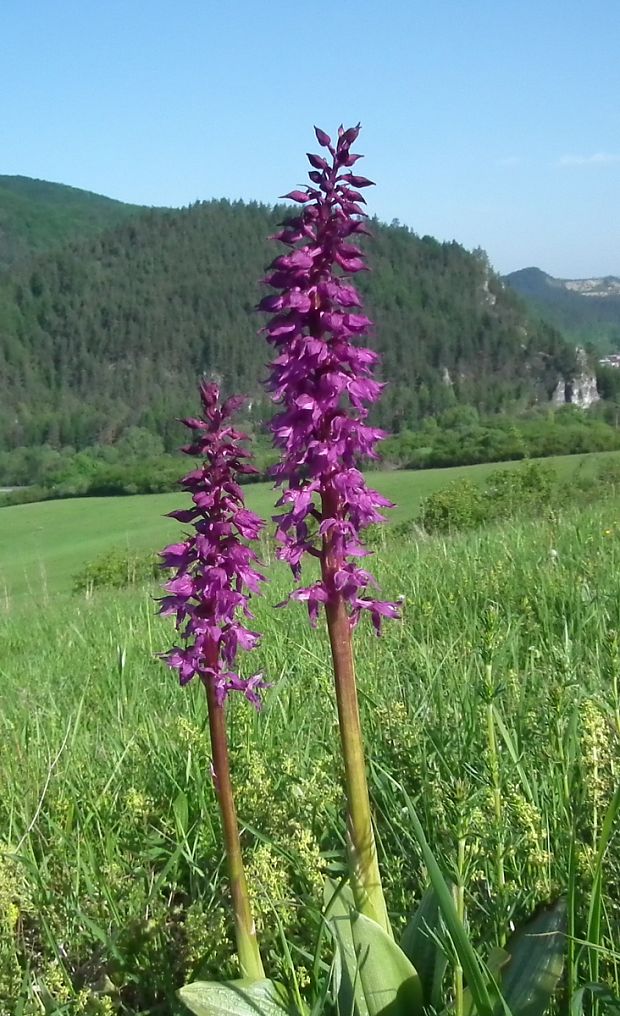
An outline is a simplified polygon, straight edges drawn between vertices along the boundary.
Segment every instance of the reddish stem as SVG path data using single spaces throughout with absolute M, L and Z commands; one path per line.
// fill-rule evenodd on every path
M 214 685 L 210 681 L 205 684 L 207 700 L 215 786 L 221 815 L 224 841 L 230 880 L 238 955 L 243 976 L 254 979 L 261 979 L 265 976 L 258 946 L 255 924 L 252 915 L 242 856 L 238 823 L 234 801 L 229 759 L 226 723 L 223 705 L 218 702 Z M 211 666 L 217 665 L 217 646 L 213 645 L 210 662 Z

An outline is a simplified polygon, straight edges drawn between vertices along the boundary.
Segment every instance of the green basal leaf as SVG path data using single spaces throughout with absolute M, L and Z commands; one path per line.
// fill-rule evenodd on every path
M 369 1016 L 369 1011 L 364 996 L 359 974 L 359 965 L 355 950 L 351 926 L 351 914 L 354 910 L 353 895 L 348 885 L 339 886 L 330 879 L 326 877 L 324 889 L 325 919 L 336 943 L 336 968 L 335 985 L 337 996 L 339 1016 Z
M 425 1005 L 431 1005 L 436 1009 L 440 1008 L 440 996 L 442 979 L 447 965 L 447 957 L 437 942 L 435 937 L 441 930 L 441 915 L 438 897 L 434 888 L 430 885 L 425 892 L 402 937 L 400 947 L 417 971 L 421 981 Z
M 513 1016 L 544 1016 L 562 973 L 564 959 L 566 924 L 566 901 L 562 898 L 549 907 L 540 910 L 510 938 L 505 948 L 510 957 L 501 971 L 501 986 L 502 994 Z
M 359 966 L 359 975 L 369 1016 L 416 1016 L 423 1013 L 424 1005 L 422 986 L 416 969 L 393 939 L 376 922 L 356 912 L 351 918 L 352 935 Z
M 230 982 L 213 982 L 197 981 L 186 985 L 178 991 L 178 996 L 185 1006 L 196 1016 L 300 1016 L 299 1011 L 290 1005 L 285 989 L 280 985 L 270 980 L 255 980 L 243 979 Z

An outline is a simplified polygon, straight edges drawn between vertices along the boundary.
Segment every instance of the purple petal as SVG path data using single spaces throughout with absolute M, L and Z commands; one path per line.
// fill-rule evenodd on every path
M 374 182 L 365 177 L 356 175 L 351 173 L 344 174 L 343 179 L 346 179 L 353 187 L 362 188 L 375 185 Z
M 328 170 L 328 164 L 326 160 L 322 157 L 311 153 L 306 153 L 309 161 L 312 166 L 317 170 Z
M 317 140 L 321 146 L 325 147 L 329 147 L 331 144 L 331 139 L 328 134 L 316 127 L 314 129 Z
M 298 190 L 294 190 L 284 195 L 281 195 L 281 199 L 289 199 L 300 203 L 304 203 L 310 200 L 311 196 L 307 193 L 303 191 Z

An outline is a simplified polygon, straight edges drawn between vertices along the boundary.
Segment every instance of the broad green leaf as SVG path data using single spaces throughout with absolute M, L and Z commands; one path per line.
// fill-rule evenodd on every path
M 352 893 L 348 885 L 339 886 L 327 877 L 324 887 L 325 919 L 336 943 L 336 988 L 339 1016 L 369 1016 L 369 1012 L 364 996 L 359 974 L 359 965 L 355 950 L 351 926 L 351 914 L 354 909 L 354 903 Z
M 376 922 L 356 912 L 351 919 L 352 935 L 359 966 L 359 975 L 369 1016 L 414 1016 L 423 1012 L 424 1004 L 422 986 L 416 970 L 404 953 L 391 937 Z
M 505 948 L 510 957 L 501 972 L 501 988 L 502 994 L 513 1016 L 543 1016 L 547 1009 L 562 972 L 565 947 L 566 901 L 562 898 L 549 907 L 540 910 L 510 938 Z
M 197 981 L 186 985 L 178 991 L 179 998 L 195 1016 L 297 1016 L 297 1012 L 288 1004 L 285 989 L 271 980 L 254 980 L 244 979 L 230 982 L 211 982 Z
M 400 945 L 402 950 L 418 972 L 422 986 L 425 1004 L 438 1008 L 439 996 L 442 980 L 447 964 L 447 958 L 434 937 L 441 929 L 441 918 L 438 898 L 433 886 L 428 886 L 402 937 Z

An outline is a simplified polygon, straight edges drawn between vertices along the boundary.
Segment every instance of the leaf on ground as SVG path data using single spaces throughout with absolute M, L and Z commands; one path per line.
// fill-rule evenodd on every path
M 268 979 L 260 980 L 243 979 L 230 982 L 211 982 L 197 981 L 186 985 L 178 991 L 178 995 L 183 1004 L 196 1016 L 299 1016 L 298 1012 L 288 1004 L 285 989 L 281 986 Z

